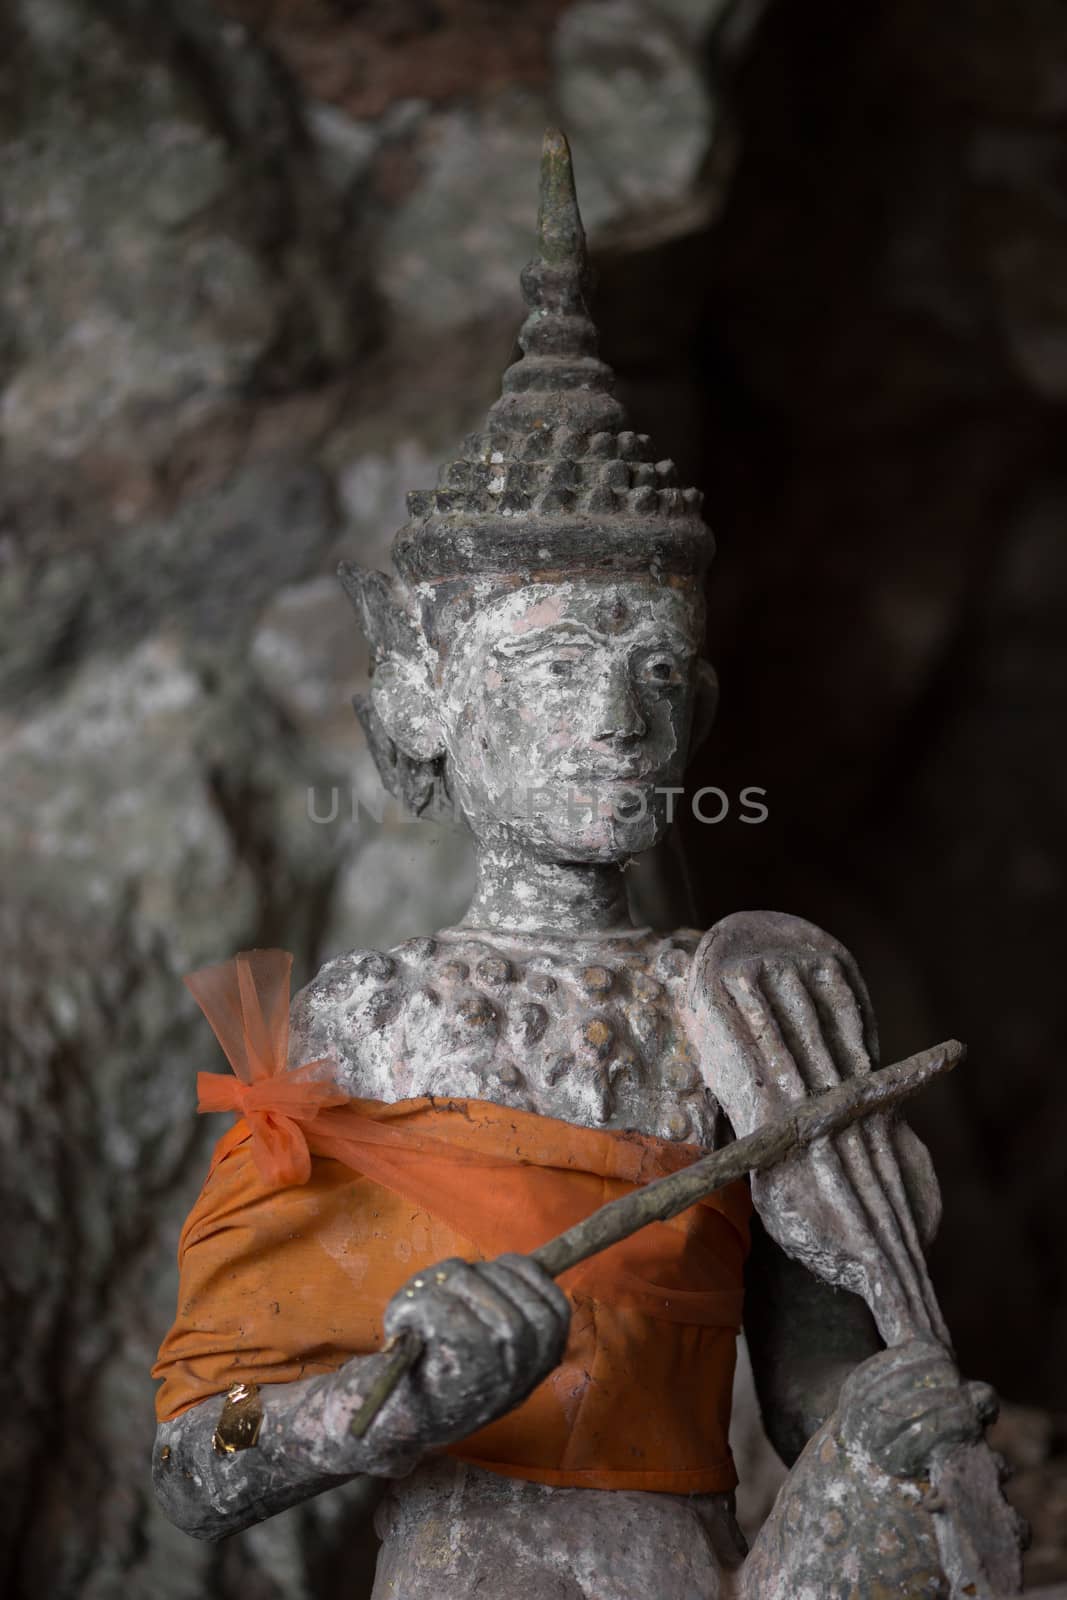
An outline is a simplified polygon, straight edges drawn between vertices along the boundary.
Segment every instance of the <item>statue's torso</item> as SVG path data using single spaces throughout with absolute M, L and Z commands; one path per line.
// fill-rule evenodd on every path
M 691 958 L 699 937 L 694 931 L 561 941 L 449 930 L 432 939 L 413 939 L 389 952 L 354 952 L 329 962 L 294 1004 L 294 1047 L 302 1055 L 334 1055 L 340 1080 L 353 1095 L 390 1101 L 430 1094 L 483 1099 L 590 1127 L 629 1129 L 710 1149 L 722 1140 L 722 1119 L 686 1036 L 682 1005 Z
M 683 1495 L 550 1487 L 496 1475 L 450 1458 L 427 1462 L 408 1478 L 389 1486 L 375 1521 L 383 1542 L 372 1600 L 568 1600 L 731 1600 L 745 1548 L 732 1513 L 732 1495 Z
M 343 1086 L 356 1096 L 392 1101 L 430 1094 L 482 1099 L 600 1129 L 625 1128 L 710 1149 L 723 1141 L 723 1115 L 704 1084 L 684 1027 L 684 992 L 698 933 L 556 940 L 447 931 L 432 939 L 413 939 L 389 952 L 353 952 L 327 964 L 293 1004 L 293 1050 L 302 1060 L 332 1054 Z M 378 1519 L 384 1542 L 376 1595 L 441 1600 L 523 1593 L 533 1600 L 590 1595 L 619 1600 L 641 1591 L 670 1600 L 722 1594 L 719 1574 L 740 1556 L 728 1495 L 688 1496 L 552 1489 L 439 1459 L 391 1487 Z M 561 1563 L 574 1574 L 587 1564 L 592 1589 L 560 1577 Z M 642 1573 L 655 1588 L 633 1588 Z

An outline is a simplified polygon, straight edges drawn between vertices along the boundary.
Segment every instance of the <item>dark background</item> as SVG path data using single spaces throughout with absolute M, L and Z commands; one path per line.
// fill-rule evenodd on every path
M 336 1494 L 213 1550 L 169 1530 L 147 1492 L 151 1358 L 172 1312 L 174 1243 L 218 1129 L 196 1125 L 192 1080 L 211 1052 L 179 974 L 254 943 L 294 949 L 300 982 L 337 949 L 389 943 L 454 918 L 470 883 L 465 841 L 449 831 L 345 820 L 351 786 L 373 796 L 376 781 L 346 705 L 366 659 L 331 574 L 340 556 L 384 566 L 406 488 L 425 486 L 495 395 L 520 315 L 515 274 L 531 250 L 539 137 L 546 120 L 569 130 L 599 279 L 597 319 L 633 418 L 703 491 L 720 547 L 710 586 L 709 648 L 724 685 L 719 726 L 693 771 L 699 783 L 768 790 L 768 823 L 682 827 L 694 921 L 765 905 L 811 917 L 849 944 L 869 977 L 888 1059 L 954 1034 L 970 1043 L 969 1063 L 914 1108 L 946 1193 L 935 1275 L 966 1372 L 993 1381 L 1007 1399 L 1019 1499 L 1036 1525 L 1031 1578 L 1064 1576 L 1067 1112 L 1062 962 L 1067 474 L 1067 13 L 1055 0 L 726 4 L 712 0 L 381 0 L 10 0 L 3 10 L 0 325 L 4 442 L 0 575 L 3 909 L 3 1429 L 5 1593 L 83 1596 L 352 1596 L 351 1504 Z M 335 825 L 308 820 L 307 787 L 342 793 Z

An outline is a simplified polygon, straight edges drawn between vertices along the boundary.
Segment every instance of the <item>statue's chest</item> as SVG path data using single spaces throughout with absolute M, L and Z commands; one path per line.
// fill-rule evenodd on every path
M 721 1113 L 705 1086 L 683 1024 L 684 988 L 696 934 L 612 941 L 563 949 L 446 934 L 434 940 L 413 940 L 389 953 L 342 957 L 320 975 L 331 997 L 315 1017 L 314 1038 L 338 1057 L 343 1080 L 355 1095 L 393 1100 L 430 1094 L 485 1099 L 590 1127 L 635 1129 L 663 1138 L 713 1147 L 722 1141 Z

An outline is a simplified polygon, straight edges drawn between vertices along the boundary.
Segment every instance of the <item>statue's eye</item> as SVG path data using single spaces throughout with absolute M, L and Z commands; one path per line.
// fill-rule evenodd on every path
M 678 686 L 682 681 L 682 675 L 676 662 L 672 657 L 653 657 L 644 661 L 643 674 L 646 681 L 658 686 Z
M 555 644 L 526 652 L 514 658 L 511 670 L 519 681 L 526 681 L 528 688 L 537 683 L 543 684 L 548 677 L 565 681 L 573 679 L 588 661 L 590 652 L 577 645 L 566 643 L 559 645 Z

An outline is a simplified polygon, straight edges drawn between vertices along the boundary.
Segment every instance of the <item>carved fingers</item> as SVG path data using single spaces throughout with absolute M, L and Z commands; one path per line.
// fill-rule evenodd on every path
M 959 1445 L 978 1442 L 997 1409 L 996 1396 L 987 1384 L 961 1382 L 954 1362 L 939 1342 L 918 1338 L 881 1353 L 862 1364 L 843 1384 L 838 1409 L 842 1438 L 860 1449 L 882 1470 L 902 1479 L 927 1476 L 932 1463 Z
M 749 914 L 727 919 L 708 934 L 696 954 L 689 995 L 693 1029 L 707 1080 L 740 1136 L 788 1107 L 871 1067 L 877 1046 L 866 989 L 847 951 L 812 925 L 776 914 Z M 895 1120 L 873 1116 L 753 1179 L 753 1197 L 772 1238 L 826 1280 L 864 1295 L 888 1344 L 924 1333 L 947 1343 L 947 1334 L 925 1266 L 917 1209 L 927 1222 L 936 1217 L 937 1186 L 923 1148 L 911 1134 L 899 1141 Z

